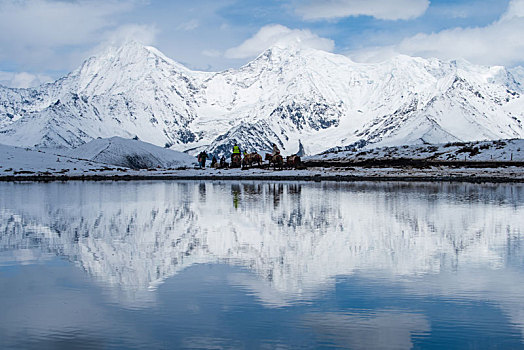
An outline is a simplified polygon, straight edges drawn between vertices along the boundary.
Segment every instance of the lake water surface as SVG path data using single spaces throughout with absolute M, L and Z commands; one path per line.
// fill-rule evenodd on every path
M 0 348 L 46 349 L 178 348 L 222 349 L 297 348 L 405 349 L 410 348 L 524 348 L 524 186 L 429 183 L 294 183 L 154 181 L 138 182 L 0 183 Z

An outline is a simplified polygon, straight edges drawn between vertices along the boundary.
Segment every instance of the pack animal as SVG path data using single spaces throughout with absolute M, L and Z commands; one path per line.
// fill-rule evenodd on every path
M 301 163 L 301 159 L 300 156 L 296 155 L 286 156 L 286 165 L 287 167 L 296 169 L 300 167 Z
M 274 169 L 278 168 L 282 169 L 284 164 L 283 157 L 279 154 L 273 155 L 266 153 L 265 156 L 265 160 L 268 160 L 269 162 L 269 166 L 270 168 L 272 164 Z
M 261 155 L 255 152 L 255 153 L 246 154 L 243 159 L 242 162 L 242 166 L 247 168 L 248 167 L 252 167 L 254 163 L 258 165 L 258 167 L 261 167 L 263 161 Z
M 240 168 L 241 166 L 242 159 L 240 154 L 233 154 L 231 157 L 230 169 L 231 168 Z

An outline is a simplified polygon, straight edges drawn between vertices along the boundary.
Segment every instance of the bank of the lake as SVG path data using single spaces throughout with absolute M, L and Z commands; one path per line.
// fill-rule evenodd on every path
M 347 182 L 362 181 L 412 181 L 446 182 L 450 181 L 478 183 L 488 182 L 497 183 L 503 182 L 514 183 L 524 183 L 524 166 L 520 165 L 502 164 L 495 166 L 478 165 L 469 167 L 464 164 L 451 165 L 428 165 L 424 166 L 416 165 L 390 166 L 350 166 L 346 164 L 331 164 L 325 167 L 310 167 L 298 170 L 292 169 L 275 170 L 254 168 L 250 169 L 152 169 L 134 170 L 108 166 L 100 169 L 87 170 L 67 169 L 57 169 L 33 172 L 12 170 L 0 176 L 0 181 L 104 181 L 108 180 L 121 181 L 146 180 L 239 180 L 302 181 L 343 181 Z

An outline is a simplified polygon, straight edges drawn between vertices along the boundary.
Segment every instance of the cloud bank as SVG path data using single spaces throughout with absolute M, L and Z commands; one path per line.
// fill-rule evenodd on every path
M 228 49 L 225 53 L 225 57 L 238 59 L 241 58 L 247 58 L 255 56 L 272 46 L 279 44 L 284 45 L 297 45 L 301 47 L 308 47 L 331 52 L 334 48 L 334 41 L 330 39 L 320 37 L 308 30 L 291 29 L 282 25 L 275 24 L 262 27 L 255 35 L 248 39 L 238 46 Z
M 4 72 L 0 71 L 0 85 L 8 86 L 15 88 L 27 88 L 37 86 L 47 82 L 51 82 L 53 79 L 48 76 L 40 74 L 33 74 L 25 72 L 14 73 L 12 72 Z
M 130 23 L 123 23 L 117 17 L 133 10 L 142 4 L 141 0 L 88 0 L 68 1 L 46 0 L 0 0 L 0 44 L 0 62 L 10 61 L 11 65 L 21 70 L 32 70 L 47 71 L 69 69 L 74 68 L 78 63 L 80 57 L 84 58 L 89 49 L 103 42 L 119 43 L 126 36 L 131 36 L 138 40 L 145 40 L 148 45 L 152 42 L 155 34 L 154 28 Z
M 451 59 L 462 58 L 476 64 L 489 65 L 501 65 L 512 66 L 524 63 L 524 41 L 522 37 L 524 30 L 524 0 L 512 0 L 504 14 L 496 21 L 484 27 L 453 28 L 430 34 L 421 33 L 401 40 L 397 45 L 365 49 L 348 54 L 357 61 L 379 61 L 399 53 L 413 56 L 430 57 L 436 57 L 442 59 Z
M 296 11 L 303 19 L 310 20 L 316 20 L 335 19 L 354 16 L 370 16 L 384 20 L 406 20 L 416 18 L 424 14 L 429 6 L 429 0 L 329 0 L 312 0 L 296 7 Z
M 87 57 L 109 45 L 117 46 L 131 39 L 147 45 L 156 46 L 167 55 L 193 69 L 204 70 L 221 70 L 241 65 L 273 45 L 290 45 L 334 51 L 336 39 L 338 48 L 348 45 L 344 52 L 356 61 L 381 61 L 399 53 L 414 56 L 454 59 L 463 58 L 476 64 L 516 66 L 524 64 L 524 41 L 520 37 L 524 30 L 524 0 L 485 0 L 479 3 L 463 0 L 432 5 L 429 0 L 281 0 L 270 2 L 246 2 L 241 4 L 236 0 L 195 0 L 191 2 L 139 0 L 0 0 L 0 84 L 16 87 L 34 86 L 62 75 L 76 68 Z M 474 11 L 501 13 L 509 1 L 506 11 L 496 20 L 494 14 L 475 21 L 468 19 Z M 434 26 L 434 21 L 445 19 L 447 24 Z M 430 33 L 428 28 L 447 28 Z M 488 3 L 492 6 L 487 10 L 480 3 Z M 462 26 L 457 25 L 453 18 L 458 18 Z M 371 43 L 383 46 L 370 48 Z M 369 16 L 380 21 L 357 16 Z M 354 17 L 348 20 L 339 19 Z

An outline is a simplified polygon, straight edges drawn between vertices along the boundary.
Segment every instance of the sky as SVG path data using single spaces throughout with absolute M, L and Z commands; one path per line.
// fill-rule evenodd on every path
M 348 56 L 358 62 L 379 62 L 398 54 L 445 59 L 465 59 L 473 64 L 515 66 L 524 64 L 524 0 L 243 0 L 0 0 L 0 84 L 12 87 L 28 87 L 59 78 L 78 67 L 85 59 L 109 46 L 118 46 L 129 40 L 135 40 L 157 48 L 169 57 L 194 70 L 215 71 L 240 67 L 274 44 L 291 42 Z

